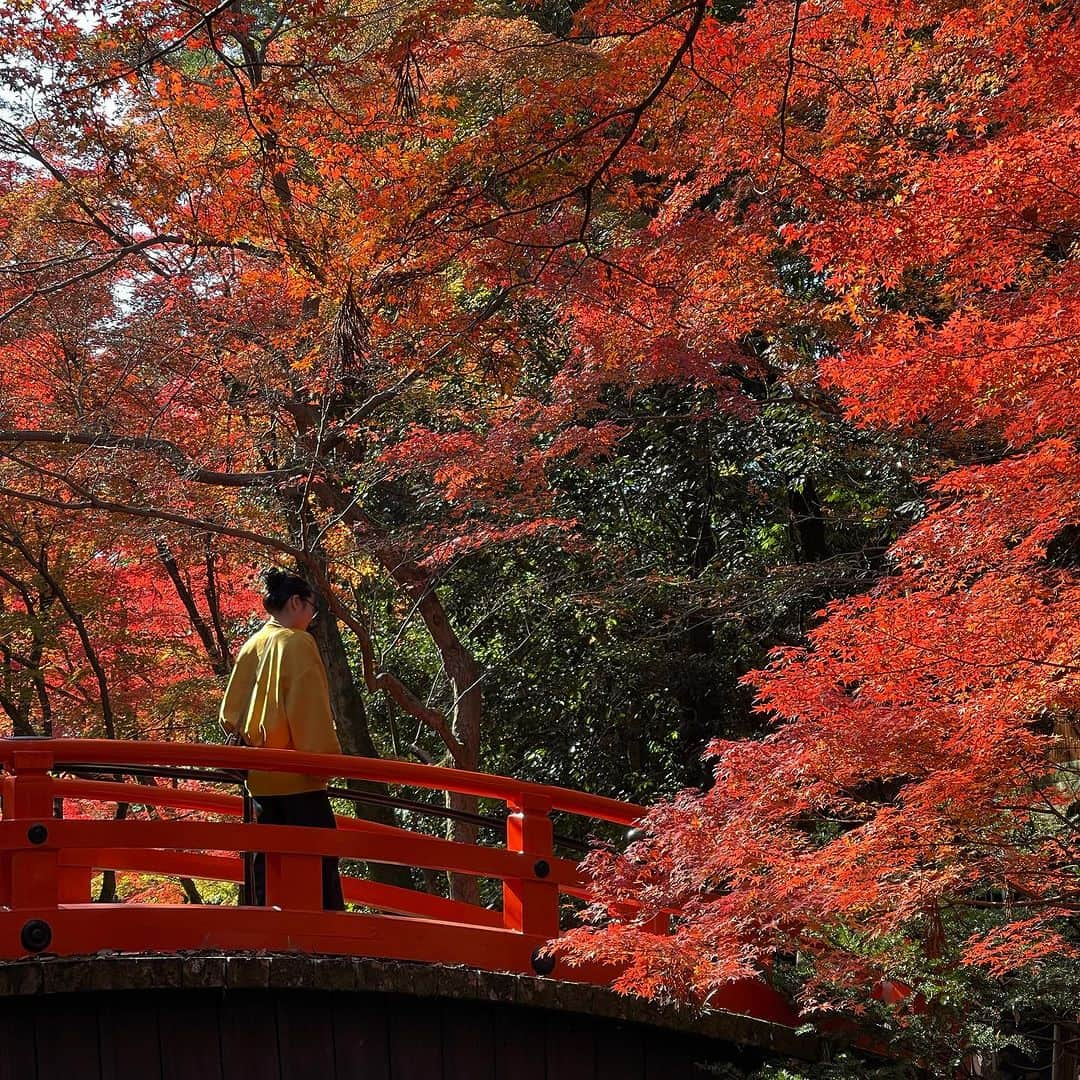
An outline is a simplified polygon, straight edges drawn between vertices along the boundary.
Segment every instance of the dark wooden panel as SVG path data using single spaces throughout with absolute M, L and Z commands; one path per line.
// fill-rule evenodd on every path
M 179 994 L 161 1002 L 159 1013 L 159 1029 L 163 1080 L 223 1080 L 221 1056 L 218 1007 L 221 994 Z
M 273 995 L 264 990 L 231 990 L 220 997 L 220 1036 L 221 1058 L 224 1075 L 229 1080 L 280 1080 L 277 1017 Z
M 595 1023 L 571 1014 L 553 1012 L 548 1015 L 546 1041 L 547 1073 L 552 1080 L 595 1080 L 596 1074 L 595 1057 L 596 1048 L 595 1035 Z
M 58 994 L 49 996 L 47 1010 L 40 1011 L 35 1022 L 38 1080 L 100 1080 L 101 1075 L 98 1014 L 94 999 L 85 994 Z
M 336 1080 L 390 1080 L 387 1015 L 384 1001 L 374 998 L 340 993 L 333 996 L 332 1012 L 336 1065 Z
M 546 1021 L 543 1014 L 532 1011 L 515 1009 L 511 1006 L 501 1006 L 494 1011 L 495 1029 L 495 1080 L 544 1080 L 548 1077 L 546 1062 Z M 553 1076 L 551 1080 L 560 1080 Z
M 600 1023 L 596 1029 L 595 1036 L 596 1074 L 597 1080 L 616 1077 L 620 1080 L 644 1080 L 644 1046 L 641 1031 L 631 1026 L 611 1023 Z
M 438 1002 L 431 1000 L 401 998 L 388 1002 L 389 1028 L 389 1051 L 391 1080 L 438 1080 L 441 1076 L 442 1040 L 440 1006 Z
M 161 1056 L 158 1026 L 158 1005 L 153 995 L 119 993 L 99 995 L 99 1030 L 102 1080 L 129 1080 L 134 1077 L 144 1080 L 161 1080 Z
M 26 997 L 0 998 L 0 1080 L 707 1080 L 725 1062 L 745 1068 L 768 1057 L 760 1048 L 749 1052 L 717 1039 L 592 1016 L 484 1001 L 414 997 L 408 994 L 326 988 L 317 990 L 253 986 L 245 989 L 201 987 L 30 994 Z
M 281 1080 L 330 1080 L 335 1074 L 334 1034 L 330 995 L 323 993 L 285 993 L 278 996 L 277 1011 L 281 1074 Z
M 722 1066 L 732 1066 L 745 1073 L 756 1071 L 764 1063 L 760 1056 L 753 1053 L 741 1052 L 731 1044 L 722 1040 L 708 1039 L 698 1036 L 683 1034 L 680 1039 L 682 1049 L 688 1056 L 691 1062 L 691 1069 L 688 1075 L 696 1080 L 707 1080 L 722 1071 Z
M 702 1045 L 698 1040 L 675 1036 L 659 1032 L 650 1032 L 645 1037 L 645 1080 L 671 1080 L 674 1076 L 682 1080 L 704 1080 L 709 1074 L 698 1067 L 703 1063 Z
M 687 1047 L 693 1059 L 693 1071 L 691 1075 L 699 1080 L 707 1080 L 723 1071 L 722 1066 L 727 1066 L 748 1075 L 757 1072 L 765 1063 L 764 1058 L 752 1051 L 747 1052 L 723 1040 L 687 1036 Z
M 12 998 L 0 1000 L 0 1080 L 36 1080 L 35 1015 L 40 1009 L 38 1002 L 33 999 Z
M 456 1003 L 448 1002 L 443 1005 L 442 1016 L 443 1080 L 495 1080 L 495 1049 L 494 1020 L 491 1010 L 480 1002 Z

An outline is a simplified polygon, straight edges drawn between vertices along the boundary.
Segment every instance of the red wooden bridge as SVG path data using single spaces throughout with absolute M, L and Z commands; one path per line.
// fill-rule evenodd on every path
M 616 800 L 502 777 L 395 761 L 232 747 L 92 740 L 0 739 L 0 961 L 21 962 L 43 957 L 207 953 L 223 956 L 265 953 L 414 962 L 528 976 L 545 975 L 564 984 L 610 986 L 613 970 L 572 966 L 546 958 L 542 946 L 559 936 L 566 898 L 584 898 L 587 886 L 575 859 L 561 856 L 552 816 L 586 818 L 589 830 L 631 827 L 642 808 Z M 466 843 L 349 816 L 338 817 L 338 830 L 252 824 L 238 780 L 249 769 L 295 773 L 473 796 L 505 806 L 506 813 L 482 819 L 500 829 L 493 841 Z M 245 853 L 265 852 L 267 905 L 102 903 L 92 897 L 93 876 L 105 870 L 244 883 Z M 343 874 L 344 896 L 358 911 L 323 911 L 321 861 L 324 856 L 468 875 L 501 883 L 501 904 L 487 907 Z M 713 1008 L 790 1028 L 799 1021 L 785 1000 L 762 983 L 746 980 L 711 1002 Z M 116 816 L 119 804 L 152 808 L 148 820 Z M 413 803 L 414 810 L 443 812 L 426 804 Z M 655 924 L 656 933 L 667 932 L 667 917 Z

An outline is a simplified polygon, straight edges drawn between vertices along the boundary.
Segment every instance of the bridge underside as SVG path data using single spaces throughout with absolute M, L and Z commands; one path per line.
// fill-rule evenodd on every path
M 179 956 L 98 955 L 84 958 L 42 958 L 0 965 L 0 1080 L 293 1080 L 607 1080 L 665 1080 L 722 1075 L 736 1077 L 770 1059 L 818 1057 L 818 1042 L 775 1024 L 726 1013 L 700 1015 L 620 997 L 596 987 L 432 965 L 288 954 L 194 954 Z

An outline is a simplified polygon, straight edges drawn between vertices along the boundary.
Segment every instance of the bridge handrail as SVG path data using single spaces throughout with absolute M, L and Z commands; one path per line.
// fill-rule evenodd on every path
M 502 911 L 394 887 L 372 887 L 350 877 L 342 882 L 350 898 L 384 910 L 431 916 L 458 925 L 491 926 L 532 938 L 534 946 L 559 934 L 560 897 L 586 898 L 587 884 L 575 862 L 556 856 L 556 843 L 580 843 L 554 834 L 551 813 L 555 809 L 621 825 L 635 820 L 641 808 L 610 799 L 500 776 L 404 762 L 219 745 L 46 738 L 0 738 L 0 915 L 37 909 L 64 923 L 67 912 L 89 904 L 92 874 L 102 869 L 235 880 L 241 860 L 213 852 L 264 852 L 269 906 L 324 921 L 318 896 L 319 860 L 328 856 L 502 880 Z M 508 814 L 482 823 L 503 828 L 504 842 L 493 846 L 447 839 L 395 825 L 339 816 L 338 831 L 252 824 L 243 799 L 220 790 L 223 783 L 239 784 L 248 770 L 373 780 L 505 801 Z M 200 816 L 137 821 L 122 815 L 67 818 L 61 806 L 65 800 L 94 804 L 130 804 L 195 812 Z M 145 780 L 156 773 L 190 782 L 190 787 L 160 787 Z M 250 909 L 253 918 L 266 924 L 266 907 Z M 0 940 L 1 957 L 21 950 Z
M 0 959 L 56 948 L 69 955 L 103 948 L 187 948 L 210 942 L 235 948 L 254 938 L 263 947 L 373 954 L 519 970 L 544 969 L 537 950 L 560 933 L 560 895 L 579 895 L 584 885 L 575 863 L 556 857 L 551 812 L 556 808 L 618 822 L 634 818 L 638 811 L 615 801 L 502 777 L 402 762 L 241 747 L 106 740 L 0 739 Z M 125 769 L 147 767 L 167 769 L 170 776 L 219 784 L 248 770 L 372 780 L 502 800 L 508 806 L 503 845 L 487 846 L 367 821 L 341 819 L 341 831 L 236 821 L 236 798 L 218 790 L 178 791 L 167 800 L 185 804 L 201 816 L 140 821 L 119 817 L 67 818 L 62 801 L 87 796 L 99 804 L 158 802 L 161 789 L 141 783 L 121 784 Z M 266 905 L 247 906 L 246 890 L 238 897 L 241 907 L 205 906 L 193 914 L 182 905 L 154 904 L 159 918 L 146 923 L 140 913 L 145 904 L 109 905 L 92 902 L 93 872 L 105 869 L 185 876 L 206 872 L 234 880 L 238 863 L 219 854 L 261 851 L 265 866 Z M 347 876 L 342 884 L 351 898 L 377 910 L 406 913 L 411 917 L 323 911 L 322 862 L 327 856 L 501 880 L 502 911 L 399 888 L 371 887 Z M 69 780 L 62 774 L 91 767 L 114 780 Z
M 0 765 L 9 770 L 17 753 L 30 751 L 50 755 L 58 768 L 64 765 L 160 765 L 294 773 L 330 778 L 338 777 L 452 792 L 518 804 L 524 797 L 549 803 L 552 809 L 623 825 L 633 825 L 645 811 L 638 805 L 578 791 L 491 774 L 409 762 L 344 755 L 312 754 L 286 750 L 187 743 L 156 743 L 126 740 L 111 740 L 14 738 L 0 740 Z

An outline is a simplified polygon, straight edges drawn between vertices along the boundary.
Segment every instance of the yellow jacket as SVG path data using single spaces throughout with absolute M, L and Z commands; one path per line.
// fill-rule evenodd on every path
M 314 639 L 307 632 L 290 629 L 271 619 L 242 646 L 231 674 L 220 710 L 221 724 L 230 732 L 239 733 L 248 746 L 318 753 L 341 753 L 331 710 L 326 671 Z M 309 775 L 250 771 L 247 785 L 253 795 L 284 795 L 325 788 L 326 779 Z

